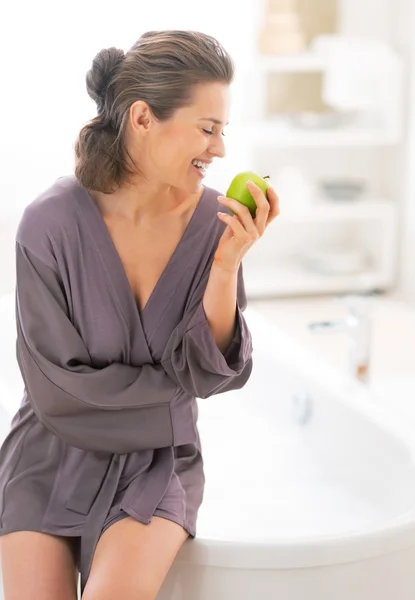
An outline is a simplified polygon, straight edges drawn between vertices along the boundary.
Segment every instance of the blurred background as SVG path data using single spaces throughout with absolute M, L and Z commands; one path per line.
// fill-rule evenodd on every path
M 2 68 L 0 104 L 2 118 L 0 153 L 2 200 L 0 207 L 0 296 L 14 292 L 14 233 L 23 208 L 60 176 L 73 172 L 73 144 L 79 130 L 95 113 L 95 106 L 86 93 L 85 76 L 96 53 L 103 47 L 117 46 L 127 50 L 145 30 L 166 28 L 197 29 L 217 37 L 235 59 L 236 77 L 232 90 L 231 120 L 226 133 L 226 158 L 213 164 L 204 182 L 224 193 L 236 172 L 250 169 L 269 176 L 280 197 L 281 215 L 243 261 L 249 302 L 275 323 L 341 369 L 346 363 L 348 335 L 312 336 L 307 325 L 313 319 L 332 319 L 349 314 L 350 302 L 337 297 L 353 294 L 369 298 L 373 320 L 370 360 L 379 386 L 398 385 L 415 379 L 415 270 L 412 262 L 415 251 L 415 42 L 413 32 L 415 4 L 412 0 L 211 0 L 203 5 L 187 0 L 47 1 L 32 2 L 5 3 L 1 9 L 1 44 Z

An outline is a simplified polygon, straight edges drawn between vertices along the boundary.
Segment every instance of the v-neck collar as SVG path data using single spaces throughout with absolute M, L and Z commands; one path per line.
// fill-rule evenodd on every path
M 152 329 L 151 325 L 156 323 L 163 316 L 166 305 L 178 284 L 180 279 L 178 269 L 174 269 L 175 265 L 180 265 L 184 274 L 188 266 L 185 260 L 188 249 L 194 255 L 195 243 L 193 232 L 198 216 L 202 211 L 208 189 L 205 186 L 186 227 L 169 260 L 165 266 L 152 291 L 142 311 L 140 311 L 130 284 L 122 261 L 103 217 L 96 203 L 86 188 L 82 186 L 75 176 L 73 176 L 74 181 L 83 192 L 86 202 L 81 205 L 88 208 L 87 214 L 93 236 L 95 232 L 94 241 L 100 254 L 107 272 L 107 275 L 126 321 L 127 326 L 131 328 L 131 319 L 138 321 L 144 334 L 147 333 L 147 342 Z M 166 283 L 168 274 L 171 275 L 169 285 L 165 285 L 164 294 L 161 293 L 162 287 Z M 159 297 L 158 307 L 161 311 L 154 311 L 157 301 Z

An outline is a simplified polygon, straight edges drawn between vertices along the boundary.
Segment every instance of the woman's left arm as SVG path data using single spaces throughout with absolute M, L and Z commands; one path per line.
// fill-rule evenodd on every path
M 218 348 L 224 353 L 229 346 L 234 335 L 236 323 L 237 276 L 242 259 L 246 253 L 264 233 L 266 228 L 276 217 L 279 213 L 279 204 L 277 194 L 271 186 L 267 189 L 267 198 L 259 187 L 252 182 L 248 182 L 247 186 L 257 205 L 256 215 L 253 219 L 248 208 L 235 200 L 221 196 L 218 197 L 218 201 L 234 211 L 237 215 L 231 215 L 227 213 L 218 213 L 218 217 L 227 224 L 220 240 L 215 254 L 203 300 L 203 304 L 208 322 Z
M 249 213 L 251 224 L 242 210 L 235 206 L 235 212 L 239 211 L 239 217 L 228 216 L 231 223 L 224 231 L 220 239 L 209 271 L 206 275 L 205 283 L 201 281 L 185 316 L 172 333 L 166 345 L 161 362 L 168 375 L 185 391 L 200 398 L 206 398 L 214 394 L 242 388 L 249 378 L 252 370 L 252 342 L 250 332 L 242 314 L 247 304 L 243 277 L 242 258 L 248 249 L 262 234 L 266 226 L 278 213 L 278 200 L 274 191 L 269 192 L 270 204 L 255 191 L 257 205 L 263 209 L 258 209 L 254 225 L 256 233 L 246 233 L 246 227 L 251 231 L 253 222 Z M 262 199 L 269 205 L 264 207 Z M 247 223 L 245 227 L 241 223 Z

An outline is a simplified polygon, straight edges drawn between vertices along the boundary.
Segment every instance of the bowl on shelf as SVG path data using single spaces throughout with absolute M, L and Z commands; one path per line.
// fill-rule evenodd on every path
M 332 200 L 355 200 L 361 197 L 366 191 L 366 185 L 363 180 L 345 179 L 327 179 L 319 181 L 319 187 L 324 195 Z
M 325 110 L 323 111 L 304 111 L 289 115 L 289 120 L 292 126 L 306 130 L 331 129 L 336 129 L 342 127 L 347 126 L 352 124 L 356 116 L 354 112 L 350 112 L 333 110 Z
M 366 254 L 361 251 L 347 250 L 330 251 L 309 250 L 307 253 L 302 255 L 300 259 L 302 264 L 307 270 L 321 274 L 334 276 L 341 275 L 350 275 L 364 272 L 368 267 L 368 258 Z

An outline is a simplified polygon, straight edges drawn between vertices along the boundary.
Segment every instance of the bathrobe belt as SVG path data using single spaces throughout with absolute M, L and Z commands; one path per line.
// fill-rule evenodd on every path
M 87 515 L 81 538 L 81 553 L 80 557 L 81 579 L 81 589 L 83 590 L 91 568 L 94 552 L 113 501 L 117 488 L 128 454 L 113 454 L 108 457 L 103 453 L 102 458 L 95 455 L 86 454 L 85 459 L 79 472 L 72 492 L 66 503 L 66 508 Z M 172 446 L 158 449 L 142 489 L 137 490 L 133 479 L 127 489 L 120 507 L 128 513 L 129 509 L 149 523 L 157 507 L 167 490 L 174 468 L 174 455 Z

